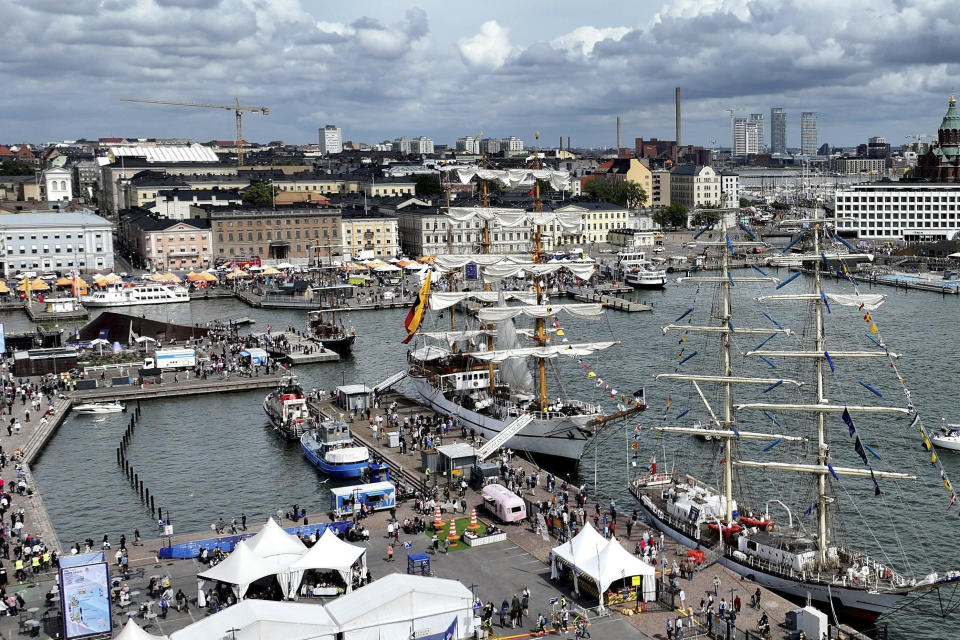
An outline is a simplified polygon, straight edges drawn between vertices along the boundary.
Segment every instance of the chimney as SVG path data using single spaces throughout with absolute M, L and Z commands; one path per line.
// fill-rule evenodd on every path
M 621 123 L 620 118 L 618 115 L 616 118 L 616 149 L 618 154 L 621 144 Z
M 569 151 L 571 147 L 571 137 L 569 136 L 567 136 L 567 150 Z
M 675 108 L 676 144 L 678 147 L 682 145 L 681 138 L 681 90 L 678 86 L 675 90 Z
M 562 151 L 563 151 L 563 136 L 561 135 L 559 139 L 559 150 Z

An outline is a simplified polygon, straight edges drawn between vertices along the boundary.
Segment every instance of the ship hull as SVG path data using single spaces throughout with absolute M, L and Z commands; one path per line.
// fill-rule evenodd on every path
M 263 408 L 271 423 L 275 432 L 285 439 L 290 440 L 298 440 L 307 428 L 301 423 L 295 423 L 291 425 L 288 421 L 284 421 L 281 411 L 269 398 L 263 401 Z
M 756 566 L 740 562 L 728 556 L 722 556 L 716 561 L 738 575 L 800 603 L 808 598 L 825 611 L 835 610 L 838 614 L 865 622 L 873 622 L 882 614 L 896 607 L 911 591 L 875 592 L 836 585 L 828 585 L 800 580 L 769 573 Z M 635 494 L 649 522 L 671 539 L 690 548 L 699 548 L 703 544 L 662 518 L 648 496 Z
M 369 462 L 367 461 L 334 465 L 329 463 L 317 454 L 317 452 L 303 445 L 301 447 L 305 457 L 315 468 L 325 475 L 335 479 L 353 479 L 361 477 L 365 469 L 369 466 Z
M 507 440 L 503 447 L 526 452 L 556 460 L 568 464 L 577 464 L 582 455 L 587 442 L 587 437 L 570 417 L 564 419 L 552 420 L 534 420 L 519 433 Z M 500 432 L 509 422 L 481 414 L 465 408 L 444 396 L 441 391 L 431 386 L 425 377 L 409 376 L 409 380 L 413 384 L 417 400 L 425 404 L 434 411 L 455 417 L 465 424 L 468 430 L 472 428 L 484 439 L 490 439 Z
M 342 357 L 347 357 L 351 355 L 353 346 L 356 336 L 352 335 L 348 335 L 341 338 L 328 338 L 322 340 L 324 347 L 335 352 Z

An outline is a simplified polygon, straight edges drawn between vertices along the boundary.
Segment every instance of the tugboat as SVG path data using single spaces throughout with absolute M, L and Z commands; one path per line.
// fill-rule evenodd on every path
M 309 328 L 314 338 L 321 341 L 324 347 L 333 351 L 342 357 L 350 356 L 356 336 L 355 330 L 351 327 L 349 330 L 345 328 L 336 310 L 319 310 L 309 312 Z
M 340 422 L 321 423 L 316 429 L 305 432 L 300 438 L 302 449 L 307 460 L 323 474 L 336 479 L 350 479 L 363 477 L 368 471 L 371 460 L 367 447 L 354 444 L 352 434 L 348 424 Z
M 313 428 L 315 422 L 310 413 L 305 395 L 297 377 L 293 375 L 282 376 L 279 386 L 267 396 L 263 403 L 264 410 L 270 419 L 275 430 L 284 438 L 290 440 L 296 440 Z

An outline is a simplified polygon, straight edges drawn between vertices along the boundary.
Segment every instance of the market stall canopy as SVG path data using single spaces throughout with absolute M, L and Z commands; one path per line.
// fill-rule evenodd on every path
M 271 516 L 263 528 L 251 538 L 245 541 L 249 548 L 262 558 L 281 555 L 295 555 L 299 557 L 306 551 L 306 547 L 298 537 L 288 533 L 281 528 Z
M 169 636 L 159 636 L 148 633 L 138 626 L 136 622 L 132 619 L 128 619 L 126 624 L 119 634 L 113 640 L 165 640 Z
M 401 271 L 401 268 L 394 265 L 386 264 L 382 264 L 374 268 L 374 271 L 381 272 L 392 272 Z
M 280 270 L 273 267 L 266 267 L 261 273 L 261 275 L 274 275 L 283 274 Z
M 462 633 L 471 629 L 472 607 L 472 594 L 460 581 L 396 573 L 392 573 L 331 602 L 326 607 L 327 612 L 338 625 L 339 631 L 345 640 L 365 638 L 408 638 L 411 633 L 411 627 L 430 618 L 446 615 L 451 618 L 456 615 L 458 628 Z
M 112 272 L 105 276 L 105 280 L 109 283 L 117 283 L 123 281 L 122 277 Z
M 341 540 L 329 527 L 314 545 L 304 554 L 287 568 L 288 584 L 285 590 L 287 597 L 295 597 L 302 581 L 303 575 L 306 570 L 326 570 L 337 571 L 345 581 L 347 593 L 352 591 L 352 578 L 351 573 L 354 565 L 360 560 L 362 576 L 366 574 L 366 548 L 351 545 Z
M 20 291 L 27 291 L 28 289 L 31 291 L 46 291 L 51 288 L 41 279 L 37 278 L 32 281 L 25 277 L 20 283 L 17 288 Z
M 55 285 L 61 287 L 72 286 L 73 282 L 70 278 L 65 277 L 61 277 L 57 279 Z
M 249 274 L 242 270 L 237 268 L 231 272 L 226 275 L 226 278 L 231 279 L 240 278 L 249 276 Z
M 216 640 L 224 638 L 239 640 L 334 640 L 337 632 L 337 626 L 324 607 L 316 605 L 262 600 L 244 600 L 215 614 L 202 619 L 173 634 L 170 640 Z
M 9 289 L 7 284 L 5 283 L 7 282 L 0 281 L 0 293 L 9 293 Z
M 278 570 L 274 563 L 256 553 L 248 546 L 246 541 L 241 541 L 235 547 L 232 553 L 220 563 L 197 575 L 201 578 L 231 584 L 236 598 L 242 599 L 251 583 L 264 577 L 277 574 Z

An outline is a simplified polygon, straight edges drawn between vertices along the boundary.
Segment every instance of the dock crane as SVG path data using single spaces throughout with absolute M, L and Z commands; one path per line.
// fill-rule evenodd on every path
M 242 143 L 243 138 L 242 133 L 242 113 L 245 111 L 262 113 L 265 116 L 269 114 L 269 107 L 257 107 L 241 106 L 237 97 L 235 97 L 235 101 L 233 105 L 222 105 L 199 103 L 191 103 L 143 99 L 121 99 L 121 101 L 140 103 L 165 105 L 233 110 L 235 112 L 236 120 L 236 143 L 237 161 L 238 167 L 242 165 L 243 156 Z

